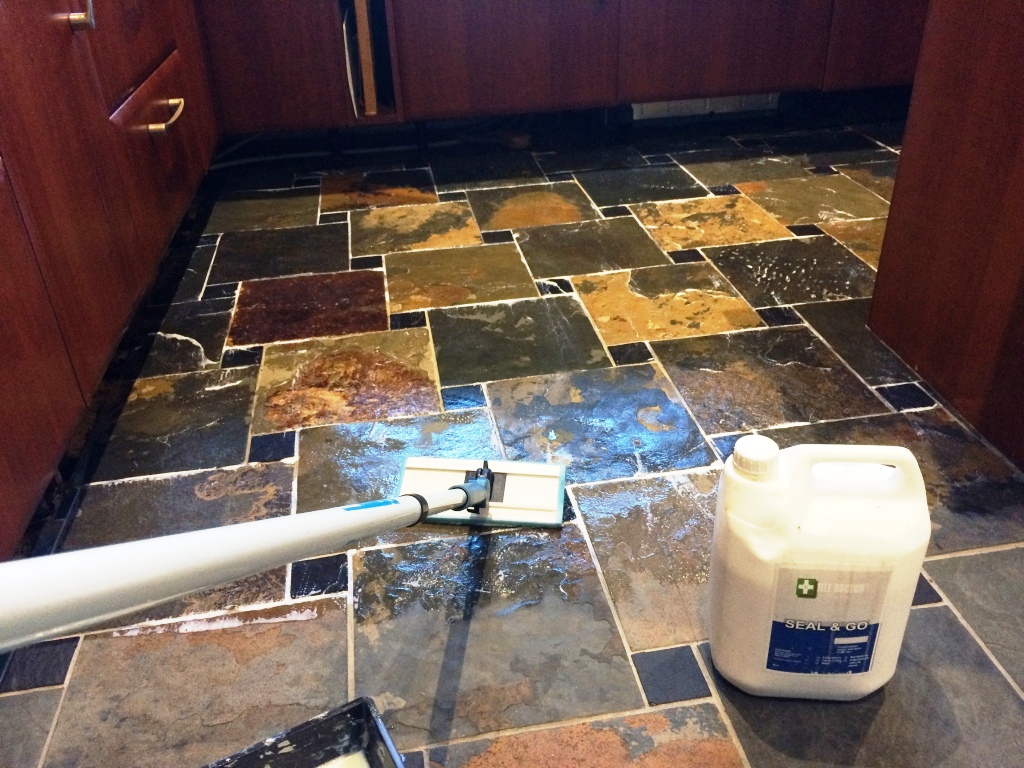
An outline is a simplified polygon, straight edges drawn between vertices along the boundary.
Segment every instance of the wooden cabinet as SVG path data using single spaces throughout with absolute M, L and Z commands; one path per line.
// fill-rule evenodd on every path
M 405 118 L 417 120 L 515 112 L 609 106 L 616 104 L 616 68 L 618 41 L 619 0 L 435 0 L 391 0 Z
M 824 90 L 834 90 L 906 85 L 913 82 L 929 0 L 834 0 L 828 51 L 823 86 Z
M 628 103 L 820 88 L 828 39 L 831 4 L 830 0 L 621 0 L 618 101 Z

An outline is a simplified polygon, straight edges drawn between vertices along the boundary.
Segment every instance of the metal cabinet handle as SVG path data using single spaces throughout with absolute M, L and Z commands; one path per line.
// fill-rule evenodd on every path
M 73 31 L 93 29 L 96 27 L 96 22 L 93 5 L 93 0 L 86 0 L 86 12 L 69 13 L 66 18 Z
M 179 119 L 183 112 L 185 104 L 184 98 L 167 99 L 164 103 L 175 110 L 170 119 L 164 123 L 152 123 L 145 126 L 145 130 L 152 134 L 165 134 L 174 123 Z

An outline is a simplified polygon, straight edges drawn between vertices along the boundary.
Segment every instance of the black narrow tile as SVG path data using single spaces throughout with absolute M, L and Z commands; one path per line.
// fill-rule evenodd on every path
M 290 593 L 291 598 L 343 592 L 347 590 L 348 578 L 348 567 L 347 554 L 338 554 L 309 560 L 299 561 L 292 564 L 292 575 Z
M 641 342 L 622 344 L 609 346 L 609 352 L 616 365 L 625 365 L 643 363 L 653 359 L 651 352 L 647 345 Z
M 266 434 L 253 436 L 250 441 L 249 454 L 249 462 L 272 462 L 294 457 L 296 453 L 296 431 Z
M 935 400 L 916 383 L 904 383 L 879 387 L 875 390 L 898 411 L 902 411 L 932 407 L 936 405 Z
M 484 243 L 489 244 L 507 243 L 514 242 L 515 239 L 512 230 L 495 230 L 495 231 L 482 232 L 482 238 Z
M 736 195 L 741 194 L 740 190 L 730 184 L 713 186 L 708 189 L 713 195 L 720 196 Z
M 318 221 L 319 226 L 320 225 L 342 223 L 347 223 L 349 219 L 348 211 L 342 211 L 340 212 L 325 212 L 320 214 Z
M 694 263 L 705 262 L 705 257 L 698 249 L 685 249 L 687 250 L 673 251 L 668 253 L 669 258 L 676 264 Z
M 622 217 L 631 215 L 629 208 L 625 206 L 610 206 L 601 209 L 602 215 L 606 218 Z
M 454 191 L 452 192 L 444 192 L 438 193 L 438 202 L 446 202 L 463 201 L 467 199 L 466 191 Z
M 679 647 L 633 654 L 632 658 L 648 701 L 652 705 L 656 705 L 702 698 L 710 696 L 710 690 L 692 650 L 688 645 Z
M 223 284 L 207 286 L 204 290 L 201 299 L 205 301 L 213 299 L 219 299 L 234 298 L 238 290 L 238 283 L 227 283 Z
M 45 687 L 63 685 L 74 654 L 80 640 L 76 637 L 46 642 L 16 650 L 12 653 L 0 685 L 0 693 L 6 693 Z
M 810 173 L 814 175 L 836 175 L 840 172 L 828 165 L 820 165 L 809 168 Z
M 543 295 L 548 295 L 569 294 L 575 292 L 570 281 L 564 278 L 552 278 L 548 279 L 535 281 L 539 292 Z
M 444 408 L 446 411 L 482 407 L 486 405 L 486 399 L 482 387 L 478 384 L 461 386 L 442 388 L 441 393 Z
M 918 580 L 913 599 L 913 606 L 936 604 L 942 602 L 942 598 L 932 585 L 928 581 L 922 573 Z
M 425 312 L 421 311 L 411 311 L 409 312 L 397 313 L 390 315 L 389 326 L 390 330 L 395 330 L 420 327 L 424 327 L 427 325 Z
M 350 261 L 350 270 L 361 270 L 379 268 L 383 266 L 383 260 L 381 256 L 363 256 L 359 257 L 352 257 Z
M 675 165 L 673 158 L 667 154 L 659 154 L 657 155 L 651 155 L 645 157 L 649 165 L 655 166 L 662 165 Z
M 198 240 L 197 247 L 204 246 L 217 245 L 221 234 L 207 234 L 201 236 Z
M 576 519 L 577 515 L 568 493 L 565 493 L 563 501 L 563 523 L 567 523 Z
M 548 181 L 551 182 L 573 181 L 575 176 L 570 172 L 557 172 L 555 173 L 546 174 Z
M 768 307 L 755 310 L 766 324 L 771 327 L 802 324 L 803 321 L 796 311 L 789 307 Z
M 230 348 L 225 350 L 222 356 L 221 363 L 221 368 L 228 368 L 243 367 L 260 364 L 262 359 L 263 349 L 262 345 L 257 347 L 237 348 Z
M 786 227 L 790 232 L 799 237 L 821 235 L 826 234 L 819 227 L 813 224 L 798 224 L 796 225 L 790 225 Z
M 423 752 L 410 753 L 409 751 L 401 754 L 403 762 L 404 768 L 424 768 L 425 766 Z

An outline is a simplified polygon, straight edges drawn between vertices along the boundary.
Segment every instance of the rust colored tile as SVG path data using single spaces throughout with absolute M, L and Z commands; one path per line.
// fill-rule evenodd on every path
M 242 283 L 229 337 L 230 346 L 241 346 L 321 336 L 335 336 L 387 329 L 383 273 L 371 269 L 354 272 L 304 276 L 256 281 Z
M 840 167 L 840 171 L 843 175 L 847 176 L 886 200 L 891 200 L 895 179 L 898 161 L 894 160 L 854 164 Z
M 353 256 L 380 254 L 402 251 L 421 250 L 483 244 L 479 229 L 468 202 L 453 202 L 430 205 L 418 205 L 355 211 L 351 215 L 351 252 Z
M 759 326 L 764 324 L 751 307 L 712 266 L 705 264 L 668 265 L 573 278 L 580 297 L 608 346 L 639 341 L 672 339 L 710 334 Z
M 877 269 L 879 261 L 887 218 L 853 221 L 832 221 L 821 225 L 822 230 L 835 238 L 869 265 Z
M 499 230 L 569 223 L 600 218 L 600 214 L 575 182 L 560 182 L 550 184 L 469 192 L 468 197 L 483 230 Z
M 257 387 L 257 395 L 252 430 L 254 434 L 280 431 L 325 424 L 371 421 L 399 416 L 409 416 L 441 411 L 441 405 L 434 359 L 430 349 L 429 332 L 424 327 L 344 338 L 324 339 L 270 346 L 265 351 Z
M 438 200 L 429 171 L 424 170 L 406 171 L 363 172 L 351 171 L 323 176 L 321 183 L 321 214 L 373 207 L 437 203 Z
M 662 249 L 669 252 L 705 246 L 727 245 L 792 237 L 792 233 L 754 202 L 740 195 L 730 195 L 675 202 L 640 204 L 635 210 L 639 219 Z

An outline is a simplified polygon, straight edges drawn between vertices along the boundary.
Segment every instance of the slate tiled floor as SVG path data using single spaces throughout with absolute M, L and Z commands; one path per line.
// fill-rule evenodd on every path
M 901 125 L 786 132 L 753 128 L 716 135 L 671 125 L 636 132 L 631 143 L 506 152 L 466 144 L 418 156 L 329 156 L 242 166 L 222 176 L 202 240 L 169 251 L 164 271 L 124 342 L 98 398 L 92 435 L 69 458 L 79 493 L 61 546 L 68 550 L 314 510 L 393 495 L 406 455 L 556 461 L 568 466 L 566 524 L 560 532 L 425 525 L 365 538 L 327 557 L 283 566 L 0 659 L 0 766 L 201 766 L 361 695 L 372 696 L 410 765 L 478 768 L 536 765 L 663 766 L 1024 765 L 1020 577 L 1024 545 L 1024 478 L 951 414 L 865 326 L 900 142 Z M 852 705 L 749 698 L 718 677 L 707 649 L 708 569 L 716 479 L 738 436 L 756 428 L 785 446 L 811 442 L 900 444 L 918 456 L 934 523 L 920 606 L 913 610 L 898 674 L 882 691 Z

